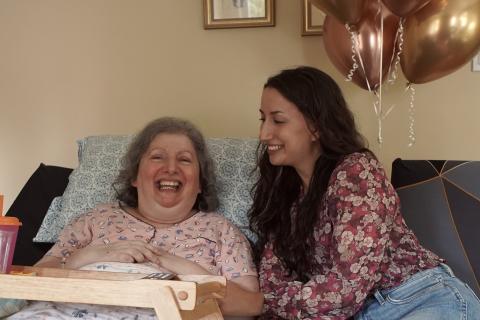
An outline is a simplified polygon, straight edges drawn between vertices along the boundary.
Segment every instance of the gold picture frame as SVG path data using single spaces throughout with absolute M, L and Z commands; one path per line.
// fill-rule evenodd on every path
M 275 24 L 274 0 L 204 0 L 204 29 L 232 28 L 255 27 L 265 27 L 274 26 Z
M 301 0 L 302 4 L 302 36 L 310 36 L 323 35 L 323 23 L 325 18 L 325 14 L 319 9 L 312 5 L 309 0 Z

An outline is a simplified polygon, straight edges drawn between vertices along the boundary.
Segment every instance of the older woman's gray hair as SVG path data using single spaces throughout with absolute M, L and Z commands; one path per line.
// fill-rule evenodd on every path
M 118 186 L 117 193 L 117 199 L 123 203 L 131 207 L 138 208 L 138 197 L 137 188 L 132 186 L 132 182 L 136 180 L 138 173 L 140 161 L 142 157 L 146 152 L 152 141 L 160 134 L 182 134 L 188 137 L 192 143 L 196 152 L 199 163 L 200 172 L 199 177 L 202 192 L 197 197 L 194 208 L 200 210 L 207 212 L 216 210 L 218 206 L 218 200 L 215 185 L 215 177 L 213 167 L 213 162 L 208 152 L 204 137 L 198 129 L 191 123 L 185 120 L 169 117 L 164 117 L 152 121 L 139 133 L 135 136 L 122 160 L 122 167 L 117 178 L 114 183 L 114 186 Z

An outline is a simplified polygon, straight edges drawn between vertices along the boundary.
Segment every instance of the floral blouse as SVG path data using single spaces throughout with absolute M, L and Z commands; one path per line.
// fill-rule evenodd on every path
M 379 162 L 368 153 L 355 153 L 345 157 L 333 171 L 319 214 L 319 218 L 314 230 L 316 245 L 314 257 L 315 272 L 305 284 L 297 280 L 294 274 L 290 276 L 288 272 L 274 253 L 272 243 L 267 243 L 260 261 L 260 285 L 265 298 L 263 319 L 309 319 L 336 320 L 347 319 L 359 310 L 367 297 L 377 289 L 387 289 L 398 285 L 419 271 L 437 266 L 441 261 L 436 255 L 422 247 L 413 233 L 406 225 L 400 212 L 399 198 Z
M 90 245 L 106 244 L 112 242 L 127 240 L 133 240 L 144 241 L 176 255 L 197 263 L 214 274 L 221 275 L 229 279 L 250 275 L 257 276 L 251 253 L 251 249 L 248 241 L 241 231 L 220 214 L 209 212 L 198 212 L 189 218 L 168 228 L 157 229 L 151 225 L 139 220 L 122 209 L 116 204 L 100 205 L 88 212 L 81 215 L 66 226 L 60 235 L 55 245 L 45 254 L 56 257 L 68 256 L 74 251 Z

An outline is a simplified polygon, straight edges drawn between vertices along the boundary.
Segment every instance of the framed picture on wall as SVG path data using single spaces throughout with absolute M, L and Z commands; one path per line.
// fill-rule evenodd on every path
M 251 27 L 275 26 L 274 12 L 274 0 L 204 0 L 204 28 L 207 29 L 228 28 Z
M 302 3 L 302 36 L 321 35 L 323 34 L 323 23 L 325 18 L 325 14 L 319 9 L 312 5 L 309 0 L 300 0 Z

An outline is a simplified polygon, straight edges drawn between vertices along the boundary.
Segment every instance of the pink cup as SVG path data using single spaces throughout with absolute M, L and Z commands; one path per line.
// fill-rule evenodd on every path
M 21 226 L 21 222 L 16 217 L 12 217 L 0 216 L 0 273 L 9 273 L 11 268 L 12 262 L 18 231 L 19 226 Z

